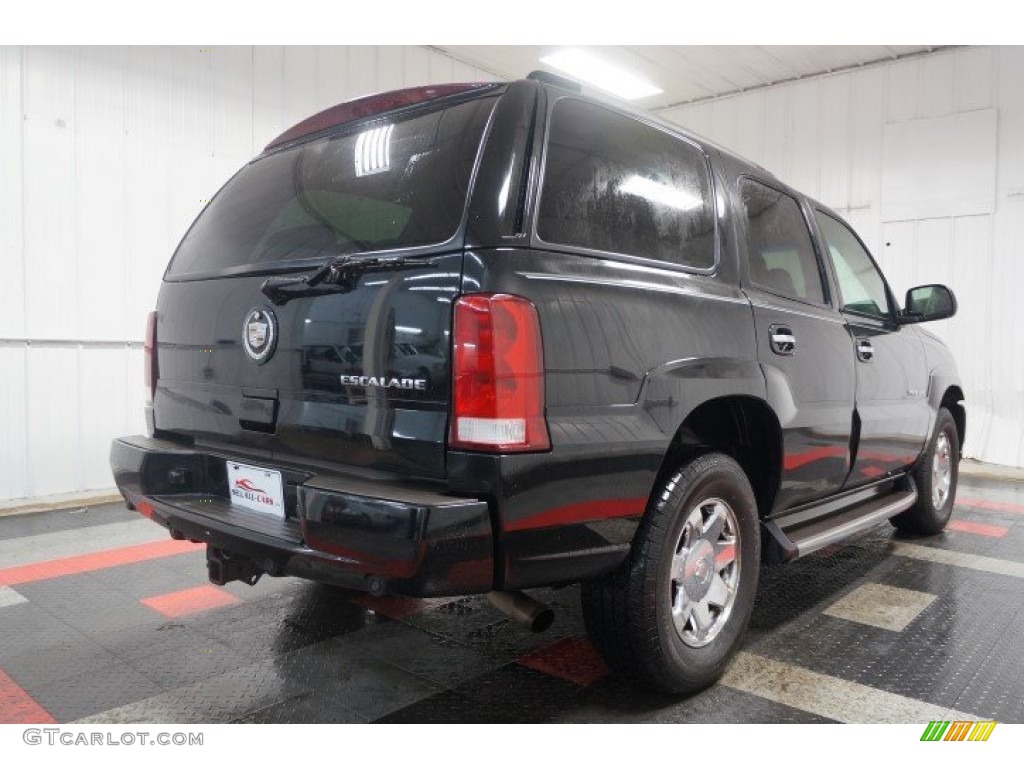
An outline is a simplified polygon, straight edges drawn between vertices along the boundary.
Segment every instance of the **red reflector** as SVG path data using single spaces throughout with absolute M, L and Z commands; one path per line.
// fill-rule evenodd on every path
M 148 312 L 144 350 L 144 380 L 150 403 L 155 396 L 156 384 L 158 376 L 156 348 L 157 312 Z
M 455 301 L 453 337 L 453 415 L 450 433 L 450 444 L 455 447 L 496 452 L 539 451 L 550 449 L 550 442 L 544 412 L 545 407 L 543 353 L 538 313 L 532 303 L 521 297 L 504 294 L 474 294 L 461 297 Z

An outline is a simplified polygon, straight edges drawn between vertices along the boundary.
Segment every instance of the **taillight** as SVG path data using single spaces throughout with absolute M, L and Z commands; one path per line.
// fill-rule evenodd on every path
M 472 294 L 460 297 L 455 301 L 453 325 L 453 413 L 449 443 L 454 447 L 496 452 L 539 451 L 551 448 L 544 412 L 544 375 L 542 342 L 538 314 L 533 304 L 524 298 L 506 294 Z
M 144 381 L 151 403 L 155 397 L 155 393 L 158 376 L 156 346 L 157 312 L 153 311 L 147 315 L 146 335 L 144 345 Z

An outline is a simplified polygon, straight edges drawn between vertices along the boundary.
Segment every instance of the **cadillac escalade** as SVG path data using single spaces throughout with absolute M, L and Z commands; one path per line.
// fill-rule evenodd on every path
M 841 216 L 750 162 L 671 124 L 584 95 L 574 83 L 538 73 L 518 82 L 410 88 L 340 104 L 291 127 L 227 182 L 190 227 L 169 262 L 145 339 L 148 434 L 113 441 L 112 472 L 128 505 L 181 538 L 206 543 L 209 578 L 216 583 L 287 574 L 378 594 L 433 596 L 487 593 L 498 606 L 539 626 L 550 618 L 522 589 L 581 583 L 586 628 L 610 666 L 640 683 L 676 692 L 692 692 L 714 681 L 741 640 L 751 613 L 761 561 L 787 562 L 886 521 L 920 536 L 941 532 L 951 513 L 965 428 L 963 393 L 951 354 L 920 322 L 950 317 L 957 307 L 951 290 L 938 284 L 913 288 L 900 306 L 864 243 Z

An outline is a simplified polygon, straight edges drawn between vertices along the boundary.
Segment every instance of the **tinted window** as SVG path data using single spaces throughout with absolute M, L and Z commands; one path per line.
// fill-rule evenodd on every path
M 741 179 L 740 186 L 746 227 L 748 268 L 751 280 L 755 285 L 776 293 L 814 303 L 825 303 L 819 266 L 807 225 L 796 199 L 752 179 Z
M 228 182 L 202 214 L 180 244 L 170 267 L 170 275 L 201 273 L 251 265 L 257 266 L 371 250 L 418 246 L 443 242 L 455 235 L 463 215 L 471 172 L 493 97 L 389 121 L 385 118 L 359 129 L 319 139 L 253 161 Z
M 887 317 L 890 313 L 890 305 L 884 280 L 867 252 L 850 229 L 840 222 L 828 215 L 815 210 L 815 216 L 833 262 L 842 302 L 842 309 L 880 317 Z
M 714 220 L 710 180 L 706 159 L 697 148 L 662 131 L 596 105 L 573 99 L 562 99 L 553 109 L 537 232 L 544 241 L 657 259 L 700 269 L 714 267 Z

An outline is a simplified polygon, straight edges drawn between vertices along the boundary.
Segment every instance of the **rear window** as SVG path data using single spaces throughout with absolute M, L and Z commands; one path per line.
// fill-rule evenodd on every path
M 328 136 L 253 161 L 233 177 L 206 208 L 179 245 L 168 271 L 168 277 L 247 268 L 264 269 L 350 253 L 445 243 L 456 234 L 464 212 L 471 173 L 486 122 L 495 101 L 493 96 L 389 121 L 386 117 L 345 133 Z
M 660 260 L 695 269 L 711 269 L 715 262 L 715 230 L 710 177 L 707 160 L 698 148 L 657 128 L 599 106 L 575 99 L 563 99 L 556 104 L 552 117 L 538 221 L 538 233 L 543 241 Z

